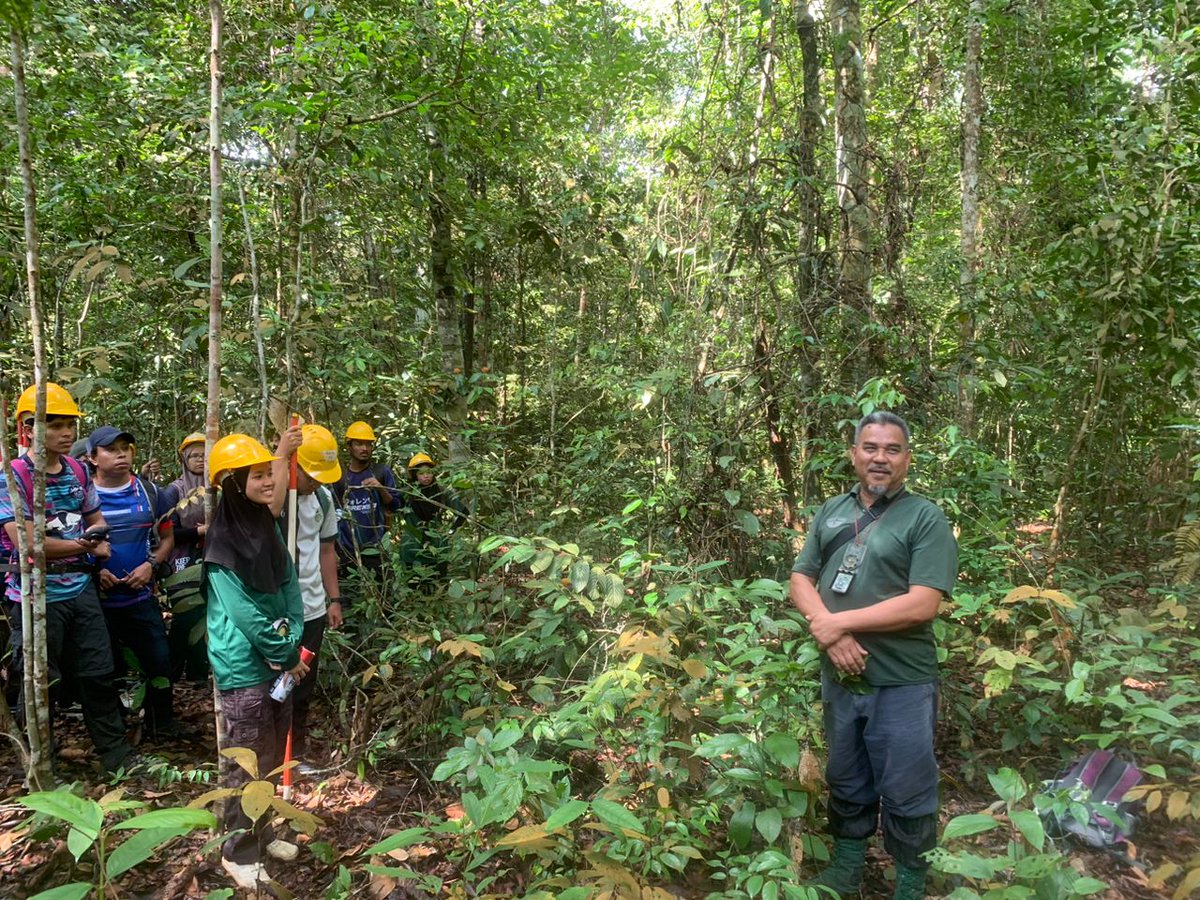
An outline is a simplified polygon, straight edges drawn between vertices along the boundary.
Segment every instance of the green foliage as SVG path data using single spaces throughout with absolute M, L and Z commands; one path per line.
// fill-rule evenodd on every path
M 120 818 L 121 814 L 146 807 L 141 802 L 122 799 L 124 791 L 112 791 L 97 801 L 78 796 L 68 786 L 52 792 L 34 792 L 16 801 L 45 818 L 62 823 L 67 827 L 67 846 L 77 863 L 90 851 L 94 850 L 96 859 L 95 882 L 77 882 L 60 886 L 36 895 L 41 900 L 80 899 L 95 890 L 99 897 L 106 897 L 112 880 L 144 862 L 174 839 L 198 829 L 216 828 L 216 817 L 207 811 L 187 808 L 154 810 L 126 818 Z M 135 832 L 117 844 L 121 831 Z M 105 823 L 111 815 L 116 820 Z
M 1107 889 L 1107 883 L 1081 875 L 1071 866 L 1069 857 L 1049 845 L 1038 811 L 1032 807 L 1029 788 L 1018 772 L 1009 768 L 1003 768 L 988 777 L 999 800 L 988 812 L 959 815 L 946 824 L 942 837 L 944 845 L 928 854 L 933 868 L 942 873 L 959 876 L 970 886 L 957 888 L 950 896 L 966 900 L 1030 897 L 1063 897 L 1092 896 Z M 966 840 L 980 835 L 995 844 L 995 831 L 1004 832 L 1003 852 L 990 849 L 978 840 Z

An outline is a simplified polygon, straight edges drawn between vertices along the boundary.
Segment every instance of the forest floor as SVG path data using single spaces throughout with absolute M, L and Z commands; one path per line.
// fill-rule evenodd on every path
M 319 781 L 300 781 L 295 788 L 294 804 L 319 816 L 325 822 L 313 839 L 298 835 L 300 844 L 315 844 L 292 864 L 273 862 L 268 867 L 283 887 L 300 900 L 322 898 L 335 877 L 339 863 L 361 872 L 360 852 L 394 831 L 427 823 L 426 816 L 462 815 L 454 796 L 432 784 L 423 773 L 401 765 L 360 778 L 352 771 L 328 770 Z M 0 897 L 20 899 L 74 880 L 90 880 L 87 855 L 80 867 L 74 864 L 63 840 L 25 841 L 26 810 L 13 801 L 22 794 L 22 773 L 11 753 L 0 759 Z M 150 861 L 117 879 L 122 898 L 203 898 L 211 891 L 231 886 L 215 851 L 199 855 L 209 836 L 200 833 L 176 841 Z M 199 735 L 193 743 L 166 745 L 144 742 L 139 749 L 160 756 L 181 769 L 216 756 L 211 694 L 205 687 L 179 685 L 176 701 L 184 719 Z M 1105 900 L 1137 900 L 1166 897 L 1169 893 L 1148 888 L 1144 871 L 1099 851 L 1075 850 L 1071 861 L 1079 871 L 1108 882 Z M 58 725 L 60 777 L 87 783 L 87 795 L 97 799 L 113 787 L 100 781 L 90 763 L 90 744 L 78 718 L 69 716 Z M 1200 835 L 1163 827 L 1162 816 L 1146 820 L 1136 834 L 1136 856 L 1149 872 L 1163 860 L 1187 858 L 1200 851 Z M 165 786 L 143 779 L 123 782 L 129 798 L 155 808 L 184 805 L 216 785 L 178 780 Z M 457 876 L 454 865 L 433 844 L 421 844 L 393 854 L 405 866 L 452 882 Z M 943 823 L 955 815 L 981 811 L 990 800 L 951 787 L 960 784 L 951 764 L 944 770 Z M 430 896 L 387 876 L 376 875 L 364 888 L 360 875 L 350 896 L 393 899 Z M 861 898 L 890 898 L 889 859 L 882 849 L 873 846 L 869 858 L 869 876 Z M 522 896 L 525 891 L 518 875 L 490 887 L 491 896 Z M 700 897 L 715 891 L 715 886 L 698 884 L 690 887 L 665 886 L 678 897 Z M 930 896 L 945 896 L 953 886 L 931 879 Z M 316 842 L 330 845 L 322 863 L 314 854 Z M 993 852 L 1004 853 L 1003 839 L 998 837 Z M 314 709 L 314 722 L 322 722 L 322 709 Z M 326 749 L 314 741 L 314 751 Z

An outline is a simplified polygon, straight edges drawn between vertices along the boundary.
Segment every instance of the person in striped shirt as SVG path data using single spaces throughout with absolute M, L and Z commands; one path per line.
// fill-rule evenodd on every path
M 135 442 L 133 435 L 107 424 L 96 429 L 88 438 L 87 457 L 94 469 L 94 482 L 105 521 L 111 529 L 110 542 L 113 552 L 98 573 L 101 606 L 107 623 L 118 674 L 123 671 L 122 648 L 130 650 L 146 680 L 145 705 L 147 723 L 154 737 L 169 738 L 184 736 L 173 707 L 170 657 L 164 620 L 154 593 L 155 572 L 170 556 L 173 545 L 170 523 L 156 487 L 134 475 L 133 463 Z

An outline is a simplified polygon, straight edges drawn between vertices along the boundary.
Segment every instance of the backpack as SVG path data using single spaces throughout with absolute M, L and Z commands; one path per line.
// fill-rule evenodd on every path
M 159 527 L 169 514 L 160 517 L 157 511 L 159 500 L 160 488 L 152 481 L 146 480 L 134 474 L 133 480 L 140 486 L 146 497 L 153 522 L 150 528 L 149 539 L 149 547 L 151 554 L 157 549 L 161 542 L 161 536 L 159 532 Z
M 1094 750 L 1075 760 L 1057 778 L 1043 783 L 1042 797 L 1052 801 L 1040 809 L 1039 813 L 1050 835 L 1073 836 L 1091 847 L 1107 849 L 1126 842 L 1134 829 L 1133 802 L 1124 800 L 1125 795 L 1143 779 L 1143 774 L 1135 765 L 1106 750 Z M 1061 797 L 1061 791 L 1066 791 L 1069 802 L 1064 806 Z
M 34 493 L 33 476 L 33 469 L 26 457 L 22 456 L 11 460 L 12 469 L 17 478 L 25 500 L 32 510 Z M 91 479 L 86 466 L 77 458 L 63 454 L 60 458 L 66 468 L 70 469 L 79 484 L 85 491 Z M 53 511 L 47 506 L 47 513 Z

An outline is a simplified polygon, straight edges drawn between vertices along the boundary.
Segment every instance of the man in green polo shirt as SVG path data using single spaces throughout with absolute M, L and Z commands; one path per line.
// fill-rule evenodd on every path
M 942 598 L 950 594 L 957 577 L 957 545 L 944 515 L 934 503 L 905 491 L 904 481 L 911 462 L 908 425 L 898 415 L 880 411 L 865 416 L 858 424 L 850 456 L 859 483 L 848 492 L 828 500 L 816 514 L 791 576 L 790 594 L 822 652 L 822 702 L 828 757 L 827 770 L 829 827 L 835 841 L 832 862 L 808 885 L 828 887 L 840 895 L 857 895 L 864 877 L 866 843 L 882 819 L 885 847 L 896 860 L 897 882 L 893 900 L 922 899 L 928 865 L 922 855 L 936 845 L 938 769 L 934 753 L 937 694 L 937 663 L 932 624 Z

